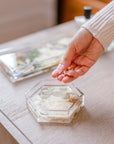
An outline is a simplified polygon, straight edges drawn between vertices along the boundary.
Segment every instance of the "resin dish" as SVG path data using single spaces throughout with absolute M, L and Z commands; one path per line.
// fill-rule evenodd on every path
M 41 47 L 37 48 L 36 49 L 37 45 L 38 44 L 32 44 L 34 45 L 29 47 L 26 46 L 28 45 L 23 46 L 23 48 L 18 49 L 17 47 L 17 52 L 15 47 L 14 49 L 15 51 L 16 52 L 10 51 L 14 48 L 12 48 L 7 49 L 6 53 L 4 54 L 3 55 L 0 49 L 0 64 L 2 68 L 3 72 L 4 72 L 11 82 L 15 82 L 31 77 L 47 71 L 58 65 L 62 58 L 70 41 L 71 38 L 62 38 L 62 39 L 48 43 L 47 43 Z M 4 49 L 3 51 L 5 51 Z
M 46 122 L 65 123 L 70 123 L 74 117 L 75 113 L 79 111 L 80 109 L 84 104 L 84 95 L 79 89 L 75 87 L 73 83 L 71 84 L 63 84 L 60 82 L 53 80 L 44 80 L 46 81 L 42 81 L 36 85 L 27 93 L 26 98 L 27 106 L 30 111 L 33 115 L 35 119 L 39 122 Z

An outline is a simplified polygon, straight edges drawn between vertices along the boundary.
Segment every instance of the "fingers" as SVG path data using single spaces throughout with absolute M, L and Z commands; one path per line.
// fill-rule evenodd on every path
M 52 72 L 52 77 L 55 78 L 59 75 L 63 73 L 62 72 L 66 70 L 72 63 L 73 60 L 75 56 L 75 54 L 74 50 L 75 48 L 74 49 L 72 42 L 66 53 L 63 59 L 56 69 Z
M 63 74 L 60 75 L 56 78 L 60 81 L 62 81 L 62 79 L 66 76 Z
M 62 73 L 66 70 L 66 68 L 63 64 L 59 64 L 57 68 L 55 68 L 57 69 L 52 72 L 52 77 L 55 78 L 57 77 L 58 80 L 61 80 L 63 76 L 64 78 L 65 74 Z M 67 68 L 68 70 L 73 69 L 76 67 L 76 64 L 72 63 L 70 66 L 70 67 Z
M 72 81 L 76 78 L 75 77 L 62 74 L 60 75 L 59 75 L 57 79 L 60 81 L 65 82 L 63 83 L 67 83 Z
M 83 66 L 82 65 L 79 69 L 78 67 L 73 70 L 69 71 L 68 74 L 68 75 L 73 76 L 76 78 L 85 74 L 89 69 L 89 67 Z
M 57 77 L 58 80 L 63 82 L 66 83 L 70 82 L 79 77 L 80 76 L 84 75 L 89 69 L 89 67 L 83 66 L 82 67 L 78 66 L 73 70 L 69 70 L 66 74 L 62 74 Z
M 59 64 L 57 68 L 52 72 L 52 77 L 55 78 L 59 76 L 61 73 L 62 75 L 62 72 L 66 69 L 64 65 L 63 64 Z
M 80 75 L 78 73 L 80 70 L 80 66 L 76 66 L 78 67 L 75 67 L 75 69 L 72 69 L 67 72 L 67 74 L 76 78 Z
M 67 83 L 71 82 L 76 79 L 73 77 L 65 76 L 62 80 L 62 82 Z

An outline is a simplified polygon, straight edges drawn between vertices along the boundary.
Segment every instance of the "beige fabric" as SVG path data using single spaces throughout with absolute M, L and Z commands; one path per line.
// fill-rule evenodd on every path
M 94 37 L 98 39 L 103 46 L 106 51 L 107 48 L 114 38 L 114 1 L 111 1 L 110 3 L 101 10 L 87 22 L 81 26 L 87 29 L 92 33 Z

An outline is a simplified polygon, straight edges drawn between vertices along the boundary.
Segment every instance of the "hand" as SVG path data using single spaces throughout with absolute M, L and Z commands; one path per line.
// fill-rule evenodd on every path
M 57 78 L 59 81 L 63 81 L 65 83 L 70 82 L 77 78 L 77 77 L 81 76 L 87 72 L 95 63 L 99 57 L 100 57 L 104 50 L 103 46 L 100 43 L 96 38 L 94 38 L 92 34 L 87 30 L 83 28 L 81 28 L 76 34 L 71 41 L 71 43 L 70 43 L 66 53 L 63 59 L 56 69 L 53 71 L 52 76 L 53 78 Z

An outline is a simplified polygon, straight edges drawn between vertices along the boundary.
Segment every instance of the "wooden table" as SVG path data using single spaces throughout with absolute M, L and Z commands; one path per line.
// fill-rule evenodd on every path
M 15 138 L 20 144 L 27 144 L 31 143 L 36 144 L 69 144 L 114 144 L 114 113 L 113 109 L 114 99 L 114 51 L 103 54 L 97 62 L 91 69 L 88 73 L 74 81 L 75 85 L 83 91 L 85 95 L 85 105 L 81 112 L 77 114 L 75 118 L 72 123 L 68 125 L 64 124 L 41 124 L 37 123 L 28 110 L 26 105 L 25 92 L 32 88 L 39 80 L 51 77 L 51 71 L 15 84 L 10 83 L 4 75 L 0 72 L 0 110 L 1 108 L 0 118 L 1 122 L 6 128 Z M 78 27 L 75 22 L 69 22 L 50 29 L 21 38 L 7 43 L 0 46 L 0 48 L 6 48 L 12 46 L 17 46 L 21 44 L 30 43 L 34 43 L 38 42 L 40 46 L 41 45 L 46 42 L 61 38 L 61 37 L 70 36 L 74 34 L 77 31 Z

